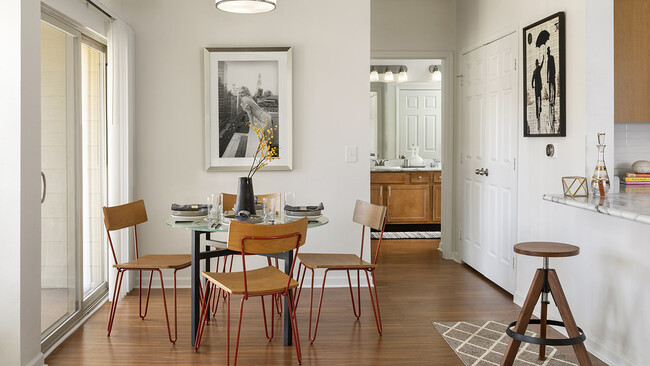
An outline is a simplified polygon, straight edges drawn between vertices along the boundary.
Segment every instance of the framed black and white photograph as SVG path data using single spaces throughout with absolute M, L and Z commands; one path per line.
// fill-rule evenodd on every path
M 565 95 L 565 59 L 564 12 L 559 12 L 528 26 L 523 29 L 523 42 L 524 120 L 524 137 L 566 136 Z
M 259 145 L 259 141 L 255 130 L 271 130 L 273 135 L 270 145 L 278 156 L 263 169 L 274 170 L 292 170 L 292 123 L 291 90 L 292 56 L 290 47 L 278 48 L 206 48 L 204 54 L 205 94 L 205 133 L 206 171 L 223 170 L 249 170 L 253 161 L 253 157 Z

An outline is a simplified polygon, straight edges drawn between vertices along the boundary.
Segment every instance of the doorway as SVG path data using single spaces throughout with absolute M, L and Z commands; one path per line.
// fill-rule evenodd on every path
M 462 260 L 508 292 L 513 293 L 515 286 L 514 256 L 512 248 L 516 240 L 517 214 L 517 168 L 516 164 L 518 135 L 517 122 L 517 83 L 516 60 L 518 53 L 516 32 L 510 34 L 462 55 L 462 87 L 460 137 L 460 163 L 459 180 L 461 202 L 458 206 L 460 213 L 460 239 L 462 250 Z

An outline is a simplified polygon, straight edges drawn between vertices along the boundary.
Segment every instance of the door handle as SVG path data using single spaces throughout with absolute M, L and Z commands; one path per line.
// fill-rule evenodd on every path
M 44 203 L 46 195 L 46 177 L 44 173 L 44 172 L 41 171 L 41 176 L 43 184 L 43 189 L 41 199 L 41 204 Z
M 486 169 L 480 168 L 482 169 L 476 169 L 475 172 L 476 175 L 483 175 L 488 176 L 489 174 L 489 172 L 487 168 Z

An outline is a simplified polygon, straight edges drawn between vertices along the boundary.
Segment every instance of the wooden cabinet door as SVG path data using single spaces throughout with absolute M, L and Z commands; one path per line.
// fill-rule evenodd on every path
M 387 221 L 390 223 L 416 223 L 431 222 L 431 217 L 432 207 L 430 194 L 431 190 L 430 185 L 409 185 L 387 184 L 386 188 L 388 196 L 387 201 L 388 210 L 387 215 Z
M 383 186 L 380 184 L 371 184 L 370 196 L 370 200 L 372 204 L 379 205 L 384 205 L 383 190 Z
M 441 184 L 438 183 L 433 185 L 433 222 L 436 223 L 440 223 L 441 221 Z

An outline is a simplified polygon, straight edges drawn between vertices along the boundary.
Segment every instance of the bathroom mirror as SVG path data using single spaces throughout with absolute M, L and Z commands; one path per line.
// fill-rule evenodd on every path
M 383 160 L 399 159 L 401 155 L 411 157 L 413 144 L 419 146 L 419 155 L 425 159 L 441 161 L 441 82 L 433 81 L 429 66 L 436 65 L 441 71 L 440 60 L 403 60 L 372 59 L 370 65 L 406 65 L 408 69 L 408 81 L 384 81 L 384 74 L 379 74 L 379 81 L 370 82 L 369 104 L 370 108 L 370 159 Z

